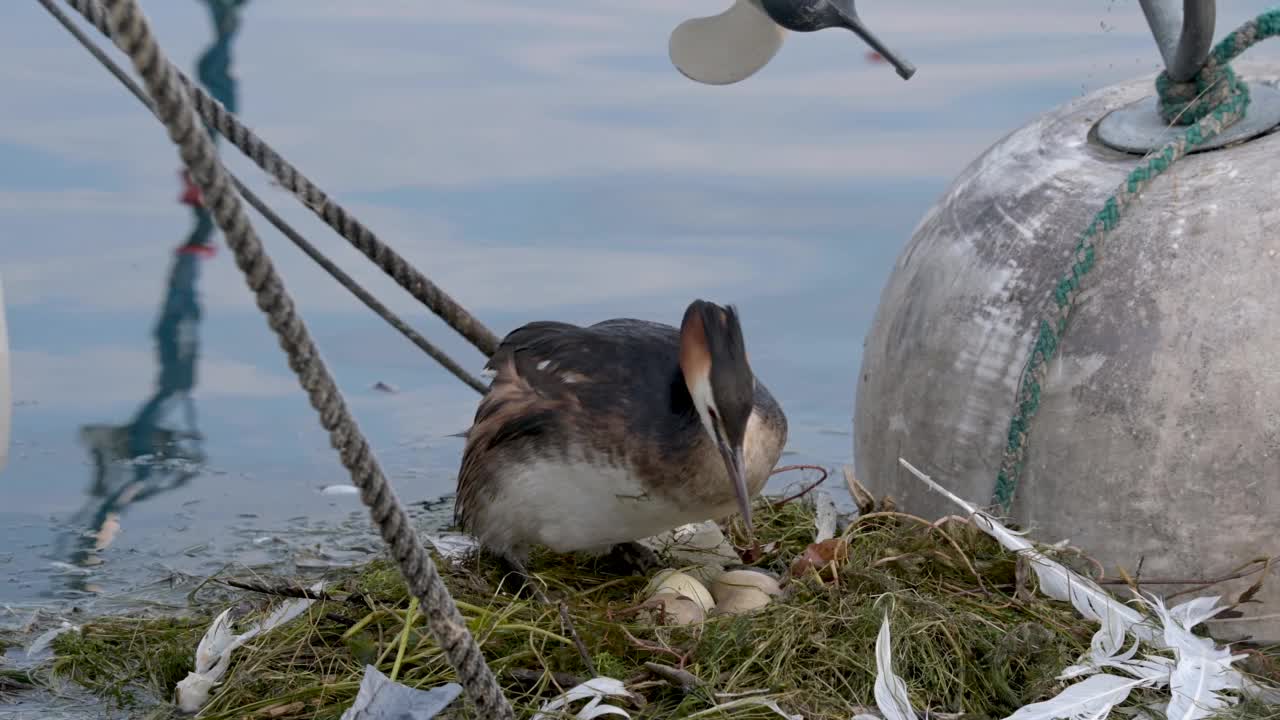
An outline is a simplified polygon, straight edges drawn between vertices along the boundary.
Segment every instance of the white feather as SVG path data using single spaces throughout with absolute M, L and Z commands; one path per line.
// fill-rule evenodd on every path
M 1182 628 L 1189 631 L 1197 625 L 1210 619 L 1226 610 L 1227 606 L 1218 606 L 1219 596 L 1204 596 L 1187 601 L 1168 610 L 1169 616 Z
M 1133 689 L 1153 683 L 1150 679 L 1142 678 L 1133 679 L 1109 674 L 1097 674 L 1069 686 L 1052 699 L 1024 706 L 1005 720 L 1100 720 L 1108 716 L 1112 708 L 1126 700 Z
M 1163 642 L 1175 652 L 1175 663 L 1169 677 L 1170 700 L 1166 709 L 1166 720 L 1200 720 L 1238 702 L 1238 697 L 1221 694 L 1225 690 L 1242 690 L 1245 678 L 1230 665 L 1246 656 L 1232 654 L 1228 648 L 1218 648 L 1211 638 L 1196 636 L 1190 631 L 1195 625 L 1224 611 L 1226 607 L 1217 605 L 1218 597 L 1197 598 L 1168 610 L 1157 596 L 1143 599 L 1156 613 L 1163 623 Z
M 1031 543 L 1007 528 L 993 518 L 939 485 L 904 459 L 898 461 L 920 480 L 947 497 L 970 513 L 975 524 L 1009 551 L 1019 553 L 1028 559 L 1039 581 L 1041 591 L 1057 600 L 1071 603 L 1085 618 L 1101 623 L 1108 628 L 1109 637 L 1113 637 L 1120 627 L 1142 640 L 1151 641 L 1157 636 L 1156 630 L 1143 622 L 1143 617 L 1139 612 L 1116 599 L 1092 581 L 1070 570 L 1036 550 Z
M 232 608 L 228 607 L 213 620 L 209 628 L 199 642 L 195 655 L 195 672 L 202 674 L 206 673 L 214 667 L 220 657 L 224 655 L 230 647 L 235 637 L 230 628 L 229 614 Z
M 634 697 L 621 681 L 606 677 L 596 677 L 574 687 L 564 693 L 560 696 L 545 703 L 532 720 L 547 720 L 551 717 L 547 713 L 557 711 L 583 699 L 588 699 L 587 703 L 574 717 L 580 720 L 588 720 L 606 715 L 613 715 L 626 718 L 631 717 L 626 711 L 619 707 L 602 703 L 604 699 L 611 697 L 630 698 Z
M 60 635 L 69 631 L 79 631 L 81 627 L 63 620 L 59 626 L 46 631 L 36 638 L 26 650 L 27 657 L 33 657 L 44 650 Z
M 1138 646 L 1136 641 L 1128 651 L 1119 654 L 1105 650 L 1099 643 L 1099 637 L 1108 634 L 1105 626 L 1098 630 L 1093 639 L 1090 652 L 1083 657 L 1079 663 L 1067 667 L 1056 679 L 1063 680 L 1093 674 L 1108 668 L 1123 668 L 1129 663 L 1137 652 Z
M 183 711 L 191 713 L 200 710 L 208 701 L 211 691 L 219 682 L 229 666 L 231 652 L 257 635 L 267 632 L 295 618 L 314 603 L 313 599 L 295 598 L 280 604 L 260 622 L 252 624 L 244 633 L 237 635 L 232 632 L 229 616 L 231 608 L 227 608 L 215 618 L 197 646 L 195 657 L 195 670 L 176 684 L 177 703 Z M 322 581 L 309 588 L 314 592 L 320 592 L 324 586 Z
M 1154 610 L 1161 623 L 1159 628 L 1144 620 L 1138 612 L 1108 595 L 1093 582 L 1056 563 L 1034 549 L 1030 543 L 942 487 L 901 457 L 899 462 L 922 481 L 970 512 L 976 525 L 1009 550 L 1027 555 L 1040 581 L 1042 591 L 1053 598 L 1071 602 L 1083 616 L 1101 623 L 1085 659 L 1062 672 L 1061 679 L 1090 675 L 1086 680 L 1071 686 L 1053 700 L 1027 706 L 1010 717 L 1019 719 L 1105 717 L 1113 706 L 1124 700 L 1133 687 L 1168 687 L 1171 697 L 1165 712 L 1167 720 L 1202 720 L 1237 702 L 1238 698 L 1223 691 L 1235 690 L 1273 704 L 1280 700 L 1280 690 L 1264 686 L 1244 677 L 1232 664 L 1246 656 L 1232 654 L 1228 648 L 1218 648 L 1212 639 L 1195 635 L 1191 629 L 1228 608 L 1218 605 L 1218 597 L 1197 598 L 1168 609 L 1158 597 L 1138 598 Z M 1127 633 L 1158 649 L 1173 650 L 1174 658 L 1151 655 L 1135 660 L 1138 643 L 1122 654 L 1118 652 Z M 1110 674 L 1093 674 L 1109 666 L 1134 676 L 1133 680 Z
M 875 649 L 877 672 L 873 690 L 877 705 L 886 720 L 916 720 L 916 716 L 910 702 L 905 682 L 892 671 L 891 637 L 889 620 L 887 611 L 883 618 L 881 627 L 878 634 Z
M 1219 660 L 1203 655 L 1195 655 L 1179 659 L 1170 677 L 1169 687 L 1171 698 L 1165 710 L 1166 720 L 1199 720 L 1210 716 L 1238 702 L 1238 697 L 1220 692 L 1229 689 L 1239 689 L 1239 673 Z
M 1251 678 L 1245 677 L 1242 684 L 1241 689 L 1242 693 L 1246 696 L 1269 705 L 1280 705 L 1280 688 L 1267 684 L 1259 683 Z

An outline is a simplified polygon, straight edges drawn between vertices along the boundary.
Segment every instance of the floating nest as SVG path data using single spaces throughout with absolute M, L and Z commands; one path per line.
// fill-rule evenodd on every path
M 886 613 L 891 626 L 894 670 L 907 683 L 913 707 L 934 716 L 1005 718 L 1024 705 L 1051 697 L 1064 687 L 1055 677 L 1087 650 L 1096 625 L 1081 618 L 1072 607 L 1037 593 L 1035 574 L 973 525 L 959 517 L 933 524 L 879 504 L 843 521 L 835 539 L 814 553 L 815 506 L 805 498 L 760 498 L 755 502 L 756 535 L 763 549 L 750 565 L 780 577 L 784 592 L 763 608 L 744 614 L 712 615 L 697 625 L 672 625 L 661 611 L 644 602 L 648 578 L 626 574 L 604 560 L 536 552 L 530 566 L 550 596 L 563 599 L 569 623 L 558 607 L 510 594 L 514 582 L 483 556 L 449 560 L 435 553 L 436 564 L 520 718 L 532 716 L 548 700 L 593 675 L 573 637 L 575 630 L 597 674 L 623 680 L 639 700 L 622 702 L 634 718 L 778 718 L 777 712 L 760 703 L 733 703 L 733 699 L 764 697 L 805 720 L 839 719 L 874 710 L 875 640 Z M 382 560 L 327 576 L 324 595 L 302 615 L 235 650 L 229 669 L 200 716 L 204 718 L 337 718 L 351 705 L 368 664 L 412 687 L 428 688 L 457 679 L 417 613 L 410 614 L 410 600 L 393 562 Z M 135 708 L 134 717 L 178 716 L 171 702 L 175 685 L 193 669 L 194 650 L 213 618 L 233 602 L 242 618 L 266 612 L 303 583 L 258 578 L 234 591 L 200 592 L 185 617 L 99 619 L 56 638 L 53 673 L 81 684 L 116 705 Z M 1254 648 L 1243 665 L 1252 674 L 1276 680 L 1280 649 Z M 1094 574 L 1089 559 L 1058 550 L 1057 559 L 1084 574 Z M 1277 710 L 1246 701 L 1230 712 L 1251 717 L 1278 715 Z M 441 717 L 472 718 L 475 711 L 460 697 Z M 721 526 L 729 541 L 742 544 L 743 530 L 736 521 Z M 1137 692 L 1116 712 L 1133 714 L 1144 698 Z

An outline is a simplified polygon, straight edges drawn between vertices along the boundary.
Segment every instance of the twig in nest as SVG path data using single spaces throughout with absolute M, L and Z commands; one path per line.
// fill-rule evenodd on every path
M 820 466 L 807 464 L 797 464 L 777 468 L 770 473 L 770 476 L 784 472 L 799 470 L 817 470 L 823 474 L 818 480 L 807 486 L 795 494 L 772 503 L 772 508 L 778 508 L 790 502 L 806 495 L 827 479 L 829 472 L 824 468 Z
M 1264 579 L 1272 558 L 1258 558 L 1248 562 L 1225 575 L 1214 578 L 1142 578 L 1141 583 L 1148 585 L 1174 585 L 1190 587 L 1169 595 L 1167 599 L 1229 581 L 1248 577 L 1262 570 Z M 1121 569 L 1122 578 L 1103 580 L 1098 584 L 1107 585 L 1126 585 L 1134 589 L 1138 588 L 1138 580 Z M 1260 563 L 1263 568 L 1252 568 Z
M 585 667 L 593 678 L 597 676 L 596 670 L 590 654 L 579 635 L 563 600 L 552 601 L 541 586 L 533 583 L 534 576 L 525 574 L 524 579 L 526 586 L 532 590 L 536 599 L 548 608 L 553 607 L 557 608 L 560 617 L 570 638 L 574 644 L 580 655 Z
M 584 681 L 573 674 L 561 672 L 548 672 L 543 670 L 521 669 L 508 669 L 505 674 L 513 681 L 526 685 L 536 685 L 549 675 L 553 683 L 562 690 L 579 685 Z
M 857 506 L 860 514 L 864 515 L 874 511 L 876 504 L 875 496 L 858 481 L 852 468 L 844 464 L 842 471 L 847 487 Z
M 859 516 L 856 521 L 860 523 L 867 520 L 883 517 L 889 517 L 910 520 L 919 524 L 927 528 L 931 527 L 933 523 L 918 516 L 906 513 L 890 510 L 883 510 Z
M 569 634 L 582 658 L 583 662 L 591 677 L 597 677 L 598 675 L 591 656 L 576 630 L 576 628 L 569 614 L 566 604 L 562 600 L 558 604 L 559 614 Z
M 694 675 L 684 670 L 653 662 L 646 661 L 643 666 L 652 673 L 683 692 L 687 693 L 703 685 L 702 681 Z
M 970 518 L 953 514 L 942 517 L 933 522 L 930 526 L 931 529 L 937 529 L 950 522 L 959 522 L 963 524 L 970 524 Z
M 219 580 L 228 586 L 259 593 L 283 597 L 330 601 L 336 600 L 326 592 L 319 592 L 296 586 L 288 585 L 270 586 L 252 582 L 232 579 Z
M 638 648 L 654 652 L 664 653 L 673 657 L 677 660 L 677 666 L 681 668 L 685 665 L 688 660 L 688 653 L 680 653 L 669 647 L 655 643 L 648 642 L 637 638 L 627 630 L 625 626 L 618 625 L 618 628 L 626 635 L 630 642 Z
M 975 578 L 981 590 L 985 593 L 989 593 L 986 583 L 956 540 L 947 533 L 941 526 L 915 515 L 895 511 L 885 510 L 857 517 L 858 522 L 880 517 L 891 517 L 911 520 L 923 526 L 931 533 L 937 533 L 952 546 L 970 572 Z
M 616 610 L 611 609 L 606 609 L 605 614 L 605 618 L 611 622 L 620 619 L 632 616 L 644 610 L 653 608 L 659 606 L 662 601 L 656 598 L 651 598 L 636 605 Z
M 1239 595 L 1232 607 L 1233 608 L 1246 603 L 1255 602 L 1253 598 L 1263 587 L 1267 578 L 1270 573 L 1270 568 L 1273 558 L 1269 556 L 1266 560 L 1257 580 L 1248 588 Z
M 345 628 L 349 628 L 354 625 L 356 621 L 336 613 L 325 612 L 323 617 Z
M 1250 576 L 1262 570 L 1264 580 L 1266 571 L 1269 570 L 1271 557 L 1264 557 L 1251 560 L 1234 569 L 1228 574 L 1221 577 L 1207 580 L 1200 584 L 1193 585 L 1177 592 L 1168 595 L 1165 600 L 1170 600 L 1177 596 L 1206 589 L 1214 585 Z M 1262 565 L 1262 568 L 1246 569 L 1256 565 Z M 1150 579 L 1145 582 L 1154 584 Z

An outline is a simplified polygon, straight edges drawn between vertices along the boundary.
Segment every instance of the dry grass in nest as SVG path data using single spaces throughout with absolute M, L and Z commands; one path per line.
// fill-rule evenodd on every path
M 1035 593 L 1033 573 L 1020 572 L 1017 558 L 965 521 L 931 524 L 892 511 L 867 513 L 852 521 L 840 536 L 849 551 L 835 567 L 790 579 L 781 598 L 755 614 L 714 617 L 698 626 L 666 627 L 653 613 L 635 609 L 648 578 L 622 575 L 594 559 L 539 553 L 530 565 L 552 596 L 561 596 L 599 674 L 624 680 L 644 701 L 631 712 L 637 718 L 715 717 L 721 720 L 778 717 L 761 706 L 710 709 L 743 693 L 765 693 L 789 711 L 810 719 L 847 719 L 873 705 L 874 643 L 884 612 L 891 616 L 895 670 L 906 682 L 917 710 L 997 718 L 1056 693 L 1062 686 L 1053 678 L 1085 652 L 1095 628 L 1068 606 Z M 204 718 L 337 718 L 354 698 L 366 663 L 392 673 L 408 617 L 409 599 L 394 565 L 380 561 L 332 577 L 325 596 L 302 616 L 235 651 L 229 671 L 202 714 Z M 496 566 L 481 557 L 450 564 L 437 556 L 438 567 L 519 715 L 527 718 L 551 697 L 589 675 L 557 608 L 509 595 Z M 119 703 L 172 699 L 174 684 L 192 669 L 194 649 L 212 617 L 226 606 L 197 607 L 183 618 L 99 620 L 55 640 L 57 671 Z M 756 502 L 757 536 L 768 549 L 754 565 L 783 576 L 813 540 L 814 510 L 805 502 L 774 503 L 762 498 Z M 396 680 L 424 689 L 457 679 L 418 616 L 410 625 Z M 1274 653 L 1263 649 L 1255 667 L 1274 674 Z M 448 711 L 450 718 L 474 716 L 461 698 Z M 1272 710 L 1247 704 L 1232 712 L 1259 717 Z M 740 529 L 730 524 L 725 534 L 740 538 Z M 163 717 L 168 710 L 152 708 L 151 717 Z M 248 593 L 262 606 L 267 595 Z

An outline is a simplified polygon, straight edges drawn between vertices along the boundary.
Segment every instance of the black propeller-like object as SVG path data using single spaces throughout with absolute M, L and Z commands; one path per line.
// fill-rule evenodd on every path
M 799 32 L 812 32 L 829 28 L 845 28 L 855 33 L 895 67 L 898 74 L 904 79 L 909 79 L 915 72 L 914 66 L 888 48 L 865 26 L 857 15 L 854 0 L 757 0 L 766 13 L 779 25 L 789 30 Z

